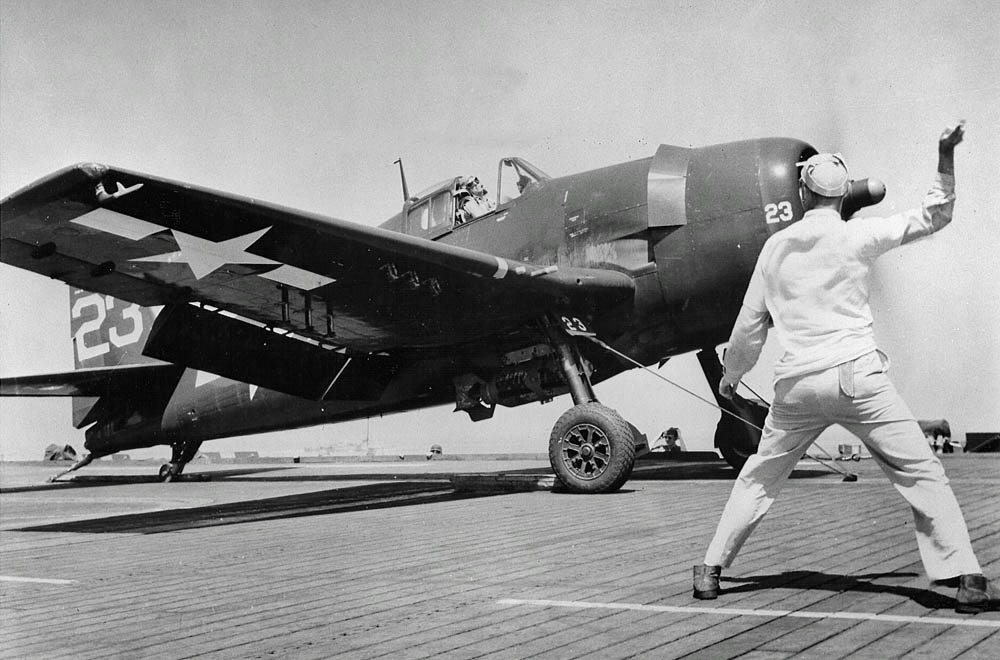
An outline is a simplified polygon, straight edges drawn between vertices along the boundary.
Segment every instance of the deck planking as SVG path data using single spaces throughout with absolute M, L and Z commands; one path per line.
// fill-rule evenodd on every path
M 416 471 L 385 464 L 352 471 L 343 467 L 283 466 L 172 484 L 90 481 L 85 487 L 11 488 L 0 482 L 0 575 L 75 580 L 71 585 L 0 581 L 0 658 L 529 658 L 772 658 L 899 657 L 971 658 L 1000 656 L 1000 612 L 970 617 L 953 613 L 953 589 L 930 587 L 922 576 L 908 508 L 870 461 L 847 464 L 861 479 L 849 484 L 815 466 L 803 462 L 722 583 L 725 593 L 715 602 L 690 598 L 690 566 L 700 559 L 731 486 L 724 469 L 644 462 L 622 492 L 607 496 L 581 496 L 549 491 L 465 494 L 441 486 L 449 471 L 467 473 L 469 466 L 458 461 Z M 1000 577 L 1000 456 L 956 456 L 943 459 L 967 519 L 976 551 L 988 575 Z M 634 604 L 696 608 L 880 614 L 947 620 L 956 624 L 586 608 L 585 604 Z M 503 605 L 503 599 L 561 601 L 568 606 Z M 495 474 L 513 466 L 493 460 L 474 469 Z M 546 471 L 543 463 L 528 461 L 512 469 Z M 997 627 L 969 627 L 956 623 L 971 618 Z

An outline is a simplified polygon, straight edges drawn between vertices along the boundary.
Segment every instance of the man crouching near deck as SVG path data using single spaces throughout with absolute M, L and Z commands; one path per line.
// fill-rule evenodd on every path
M 822 431 L 836 423 L 858 436 L 912 509 L 920 556 L 931 581 L 958 580 L 956 612 L 977 613 L 998 605 L 998 590 L 984 577 L 972 549 L 966 524 L 941 464 L 930 449 L 914 417 L 887 377 L 888 359 L 876 346 L 869 303 L 869 274 L 876 257 L 890 250 L 941 229 L 951 221 L 954 202 L 954 150 L 964 137 L 963 122 L 944 131 L 939 140 L 938 174 L 921 208 L 886 218 L 863 218 L 844 223 L 839 211 L 850 184 L 847 168 L 838 154 L 818 154 L 801 163 L 800 192 L 806 213 L 800 221 L 773 235 L 763 246 L 731 336 L 719 392 L 730 399 L 742 376 L 758 361 L 771 319 L 784 354 L 775 366 L 775 400 L 766 419 L 757 455 L 750 456 L 736 481 L 702 565 L 694 567 L 694 598 L 716 599 L 721 569 L 728 568 L 745 541 L 763 518 L 801 456 Z

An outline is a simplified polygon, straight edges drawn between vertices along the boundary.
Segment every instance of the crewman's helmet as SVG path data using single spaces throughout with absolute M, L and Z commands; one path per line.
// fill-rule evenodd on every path
M 847 194 L 850 186 L 850 181 L 848 169 L 841 156 L 833 153 L 819 153 L 802 162 L 796 164 L 801 166 L 800 181 L 808 188 L 817 194 L 826 197 L 841 197 Z

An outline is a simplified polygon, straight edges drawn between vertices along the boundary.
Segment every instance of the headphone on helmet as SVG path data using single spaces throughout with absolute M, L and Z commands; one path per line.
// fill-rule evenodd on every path
M 824 197 L 841 197 L 847 194 L 850 187 L 849 171 L 841 155 L 836 153 L 817 153 L 806 160 L 795 164 L 801 167 L 799 181 L 813 192 Z

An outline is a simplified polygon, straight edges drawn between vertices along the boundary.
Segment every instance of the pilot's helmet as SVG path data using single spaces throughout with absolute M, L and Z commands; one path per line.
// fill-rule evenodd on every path
M 841 197 L 847 194 L 850 184 L 849 173 L 846 165 L 839 154 L 829 153 L 819 153 L 802 162 L 796 164 L 802 166 L 800 180 L 805 186 L 817 194 L 826 197 Z

